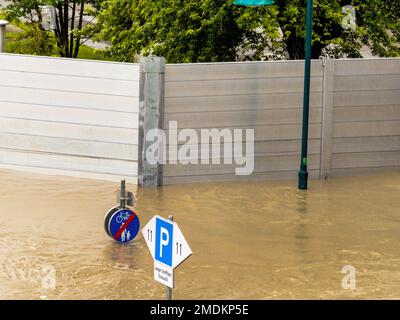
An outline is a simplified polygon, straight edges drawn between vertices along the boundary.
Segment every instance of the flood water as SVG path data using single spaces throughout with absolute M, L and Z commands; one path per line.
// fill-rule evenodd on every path
M 135 192 L 137 199 L 136 208 L 143 226 L 155 214 L 166 216 L 173 214 L 192 249 L 193 255 L 176 270 L 175 299 L 297 299 L 400 298 L 400 171 L 363 176 L 336 178 L 325 181 L 310 181 L 310 191 L 304 192 L 296 190 L 296 181 L 244 183 L 219 183 L 170 186 L 154 189 L 141 189 L 129 184 L 129 189 Z M 152 260 L 141 235 L 130 245 L 119 245 L 107 237 L 103 229 L 104 217 L 107 210 L 116 204 L 117 183 L 92 180 L 29 174 L 2 170 L 0 176 L 0 299 L 165 299 L 165 288 L 153 280 Z M 346 264 L 356 268 L 356 289 L 342 289 L 342 270 Z M 47 275 L 46 270 L 54 270 L 56 283 L 50 287 L 43 284 Z

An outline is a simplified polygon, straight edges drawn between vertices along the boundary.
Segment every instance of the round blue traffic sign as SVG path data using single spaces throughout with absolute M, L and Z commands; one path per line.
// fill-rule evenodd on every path
M 105 230 L 108 235 L 116 241 L 122 243 L 126 243 L 131 242 L 135 238 L 138 233 L 140 226 L 140 222 L 138 217 L 133 211 L 128 208 L 115 207 L 110 210 L 107 214 L 105 220 Z

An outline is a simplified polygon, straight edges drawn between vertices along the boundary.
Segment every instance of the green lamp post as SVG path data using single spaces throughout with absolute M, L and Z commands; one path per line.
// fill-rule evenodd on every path
M 302 139 L 300 169 L 298 173 L 298 188 L 305 191 L 308 187 L 308 135 L 309 113 L 310 87 L 311 54 L 312 25 L 313 0 L 307 0 L 306 34 L 305 45 L 305 61 L 304 84 L 303 107 Z M 262 6 L 274 4 L 274 0 L 235 0 L 232 4 L 246 6 Z
M 306 29 L 305 52 L 305 62 L 304 83 L 303 110 L 302 140 L 301 156 L 300 169 L 298 175 L 298 188 L 301 190 L 307 190 L 308 186 L 308 135 L 309 113 L 310 84 L 311 55 L 312 26 L 313 0 L 307 0 L 307 8 Z

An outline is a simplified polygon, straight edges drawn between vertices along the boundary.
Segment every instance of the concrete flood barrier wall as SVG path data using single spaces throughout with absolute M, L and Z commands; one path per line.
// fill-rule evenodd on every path
M 370 172 L 380 170 L 387 170 L 400 169 L 400 59 L 358 59 L 356 60 L 335 60 L 334 65 L 334 71 L 332 136 L 331 153 L 331 176 L 354 174 L 358 172 Z
M 204 128 L 243 128 L 255 128 L 254 147 L 255 154 L 253 175 L 247 176 L 235 176 L 235 164 L 177 165 L 167 165 L 164 170 L 164 182 L 171 183 L 210 181 L 288 179 L 296 177 L 299 165 L 301 137 L 303 87 L 304 64 L 298 61 L 279 61 L 275 62 L 254 62 L 210 64 L 186 64 L 166 66 L 165 127 L 168 128 L 169 121 L 176 120 L 180 129 L 191 128 L 199 129 Z M 312 65 L 310 117 L 310 143 L 309 147 L 310 175 L 313 179 L 319 177 L 320 163 L 323 70 L 320 61 L 314 61 Z
M 176 121 L 180 129 L 221 128 L 255 128 L 255 165 L 253 174 L 249 176 L 235 176 L 235 166 L 231 164 L 165 164 L 161 170 L 164 184 L 211 181 L 286 179 L 296 179 L 300 159 L 304 61 L 277 61 L 273 62 L 251 62 L 165 65 L 165 94 L 164 105 L 159 108 L 163 110 L 163 125 L 158 127 L 168 130 L 171 121 Z M 319 178 L 370 171 L 400 169 L 400 59 L 379 58 L 375 59 L 350 59 L 342 60 L 324 59 L 312 61 L 309 143 L 309 170 L 311 178 Z M 201 162 L 201 154 L 197 160 Z
M 296 179 L 299 164 L 302 110 L 303 74 L 304 61 L 296 61 L 176 64 L 165 64 L 164 59 L 155 57 L 143 58 L 140 64 L 113 63 L 0 54 L 0 167 L 113 180 L 125 179 L 143 185 L 156 185 L 191 182 L 282 179 Z M 400 59 L 366 59 L 332 60 L 313 60 L 312 67 L 309 149 L 309 167 L 311 178 L 321 178 L 358 172 L 400 168 Z M 154 128 L 164 129 L 167 134 L 171 121 L 176 123 L 179 129 L 255 129 L 255 162 L 253 175 L 245 176 L 235 175 L 235 164 L 151 164 L 146 157 L 146 151 L 150 144 L 145 138 L 147 133 Z M 196 161 L 201 162 L 202 155 L 198 154 Z M 178 141 L 178 146 L 185 141 Z

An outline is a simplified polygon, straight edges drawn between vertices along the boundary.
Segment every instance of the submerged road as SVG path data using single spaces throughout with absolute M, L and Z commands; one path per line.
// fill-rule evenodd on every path
M 173 214 L 193 251 L 193 256 L 177 269 L 174 297 L 178 299 L 209 299 L 340 298 L 400 298 L 400 171 L 364 176 L 336 178 L 326 181 L 310 181 L 309 192 L 298 192 L 296 181 L 277 182 L 196 184 L 136 190 L 135 186 L 129 186 L 129 190 L 136 191 L 138 213 L 143 226 L 155 214 L 166 216 Z M 129 245 L 117 245 L 103 231 L 103 220 L 106 211 L 116 203 L 115 191 L 119 183 L 61 177 L 36 175 L 2 170 L 0 174 L 0 299 L 164 299 L 165 289 L 153 280 L 153 264 L 142 235 Z M 342 268 L 349 265 L 356 269 L 356 290 L 344 289 Z

